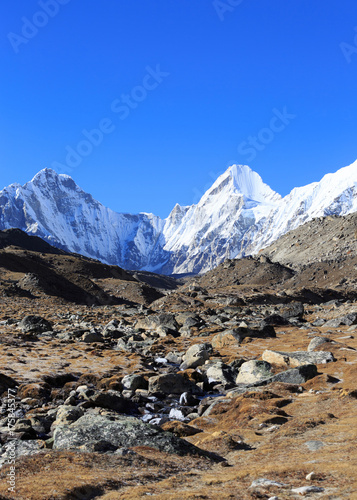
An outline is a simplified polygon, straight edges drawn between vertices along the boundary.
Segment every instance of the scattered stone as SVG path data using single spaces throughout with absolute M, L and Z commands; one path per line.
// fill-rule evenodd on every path
M 295 318 L 302 319 L 302 318 L 304 314 L 304 305 L 300 302 L 294 302 L 289 304 L 281 306 L 279 309 L 280 315 L 284 318 Z
M 272 487 L 276 487 L 280 488 L 287 487 L 288 485 L 284 483 L 282 483 L 264 478 L 260 478 L 256 480 L 255 480 L 251 483 L 250 488 L 264 487 L 267 488 Z
M 109 390 L 107 391 L 103 391 L 97 392 L 88 399 L 94 406 L 104 408 L 110 409 L 119 412 L 124 413 L 128 413 L 132 411 L 135 405 L 126 399 L 121 396 L 117 391 Z
M 314 337 L 310 342 L 308 347 L 307 350 L 309 352 L 313 351 L 319 346 L 325 343 L 330 343 L 331 341 L 329 338 L 325 337 Z
M 56 415 L 56 419 L 53 424 L 53 427 L 60 425 L 70 424 L 74 422 L 79 418 L 84 415 L 84 411 L 80 407 L 76 407 L 64 405 L 59 407 Z
M 236 384 L 248 384 L 267 379 L 272 376 L 271 371 L 271 366 L 269 362 L 265 361 L 253 360 L 245 362 L 241 365 L 238 375 L 236 379 Z
M 81 341 L 87 343 L 99 343 L 104 342 L 104 340 L 103 336 L 99 333 L 94 331 L 90 331 L 83 334 L 81 338 Z
M 179 374 L 171 373 L 151 377 L 149 379 L 149 392 L 152 393 L 175 394 L 180 394 L 186 392 L 201 393 L 196 384 Z
M 232 368 L 221 361 L 218 361 L 213 364 L 209 366 L 206 371 L 206 375 L 208 380 L 208 383 L 211 384 L 215 382 L 220 383 L 224 385 L 230 385 L 234 383 L 234 374 Z
M 124 388 L 125 389 L 134 391 L 138 389 L 144 389 L 144 390 L 148 389 L 148 382 L 142 375 L 136 374 L 131 374 L 133 375 L 128 375 L 123 378 L 122 380 L 122 384 Z
M 105 416 L 89 415 L 84 415 L 71 425 L 65 426 L 58 426 L 54 433 L 54 439 L 53 448 L 59 450 L 79 450 L 83 445 L 94 444 L 100 442 L 110 443 L 113 448 L 117 448 L 139 446 L 148 446 L 169 453 L 173 453 L 181 455 L 205 455 L 206 453 L 171 433 L 163 431 L 162 429 L 145 423 L 134 417 L 117 417 L 113 420 Z
M 270 338 L 268 337 L 276 338 L 276 333 L 274 327 L 270 325 L 264 325 L 259 328 L 239 327 L 235 329 L 225 330 L 221 332 L 213 337 L 211 342 L 213 347 L 217 349 L 227 346 L 231 345 L 240 344 L 244 338 L 248 337 L 257 338 Z
M 335 361 L 334 355 L 330 352 L 320 351 L 307 352 L 303 351 L 289 352 L 282 352 L 269 350 L 265 350 L 262 355 L 263 360 L 275 365 L 297 367 L 305 365 L 318 364 L 323 364 Z
M 13 439 L 3 445 L 0 458 L 0 467 L 8 463 L 8 461 L 14 460 L 14 457 L 17 458 L 28 455 L 33 455 L 40 452 L 43 447 L 43 445 L 40 441 L 36 440 L 25 440 Z
M 196 344 L 191 346 L 186 352 L 183 357 L 183 361 L 180 367 L 180 370 L 184 370 L 190 368 L 195 368 L 204 364 L 209 358 L 210 354 L 212 351 L 212 346 L 208 342 L 203 344 Z
M 293 488 L 291 491 L 302 496 L 304 496 L 311 493 L 321 493 L 325 491 L 324 488 L 315 486 L 303 486 L 305 487 Z
M 39 316 L 31 315 L 26 316 L 20 321 L 19 326 L 23 333 L 42 333 L 48 331 L 52 331 L 53 328 L 51 323 L 45 319 Z
M 312 326 L 319 327 L 323 326 L 326 322 L 324 319 L 320 318 L 318 318 L 318 319 L 313 322 L 312 321 Z

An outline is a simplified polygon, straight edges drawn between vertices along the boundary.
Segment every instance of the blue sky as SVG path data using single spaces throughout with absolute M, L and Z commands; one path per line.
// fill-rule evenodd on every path
M 353 0 L 241 0 L 130 0 L 85 1 L 81 0 L 17 0 L 1 4 L 0 45 L 2 68 L 0 102 L 0 135 L 1 187 L 16 181 L 22 184 L 29 180 L 42 168 L 50 167 L 72 176 L 80 186 L 106 205 L 119 212 L 152 212 L 165 218 L 176 202 L 186 205 L 196 202 L 217 176 L 233 163 L 249 164 L 275 190 L 285 195 L 294 187 L 318 180 L 325 174 L 351 163 L 357 158 L 357 100 L 356 96 L 357 66 L 357 3 Z

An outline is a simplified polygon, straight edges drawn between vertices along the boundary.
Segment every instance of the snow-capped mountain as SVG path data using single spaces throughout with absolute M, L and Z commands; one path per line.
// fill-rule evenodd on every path
M 135 215 L 117 213 L 105 207 L 78 187 L 71 177 L 46 169 L 42 170 L 26 185 L 13 184 L 0 191 L 0 229 L 16 227 L 47 240 L 53 245 L 129 269 L 142 269 L 168 274 L 204 272 L 219 264 L 222 260 L 255 253 L 269 244 L 283 234 L 316 217 L 332 214 L 343 215 L 357 211 L 357 161 L 351 165 L 324 176 L 322 180 L 303 187 L 293 189 L 290 194 L 283 198 L 262 181 L 261 177 L 247 166 L 233 165 L 219 177 L 196 205 L 184 207 L 177 204 L 165 221 L 152 214 L 141 213 Z

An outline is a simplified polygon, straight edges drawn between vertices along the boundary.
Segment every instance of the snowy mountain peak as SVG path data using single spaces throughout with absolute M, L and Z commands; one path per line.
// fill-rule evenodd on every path
M 200 202 L 201 203 L 205 203 L 209 197 L 216 196 L 223 196 L 242 195 L 247 201 L 264 202 L 276 202 L 281 199 L 280 195 L 272 190 L 268 185 L 263 182 L 262 178 L 247 165 L 240 165 L 234 164 L 227 169 L 214 183 L 210 189 L 205 194 Z
M 255 253 L 282 235 L 315 217 L 333 214 L 343 215 L 357 211 L 357 161 L 333 174 L 327 174 L 318 182 L 294 189 L 283 198 L 264 183 L 260 176 L 245 165 L 232 165 L 219 177 L 202 197 L 197 205 L 183 206 L 176 204 L 169 216 L 164 220 L 152 214 L 119 214 L 105 207 L 82 189 L 68 175 L 58 174 L 50 169 L 43 169 L 29 182 L 24 185 L 14 184 L 0 191 L 0 230 L 14 227 L 39 236 L 56 246 L 129 269 L 144 269 L 169 274 L 204 272 L 219 264 L 222 260 Z
M 248 199 L 255 201 L 262 202 L 270 200 L 273 201 L 277 201 L 282 198 L 278 193 L 274 192 L 267 184 L 265 184 L 259 174 L 252 170 L 246 165 L 233 165 L 228 169 L 236 190 L 244 195 Z

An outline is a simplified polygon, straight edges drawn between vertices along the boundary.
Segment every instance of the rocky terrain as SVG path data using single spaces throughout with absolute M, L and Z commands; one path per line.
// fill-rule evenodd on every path
M 0 391 L 2 398 L 0 421 L 0 499 L 48 500 L 53 499 L 136 499 L 141 498 L 174 499 L 324 499 L 357 498 L 356 466 L 357 410 L 356 364 L 357 360 L 357 305 L 352 232 L 353 216 L 313 221 L 289 234 L 256 257 L 226 261 L 204 275 L 187 279 L 183 282 L 146 272 L 131 272 L 58 249 L 14 229 L 0 233 Z M 305 247 L 307 258 L 299 258 Z

